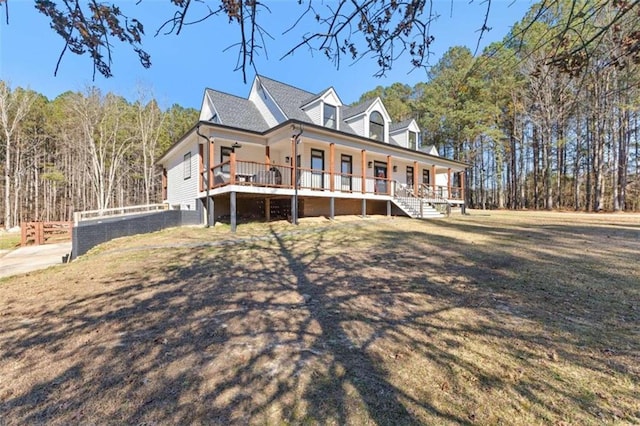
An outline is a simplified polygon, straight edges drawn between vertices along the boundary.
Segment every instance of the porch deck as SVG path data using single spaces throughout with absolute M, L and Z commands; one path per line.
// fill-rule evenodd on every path
M 341 173 L 330 170 L 312 169 L 272 163 L 264 163 L 252 161 L 240 161 L 232 158 L 230 160 L 214 165 L 208 174 L 204 168 L 200 171 L 199 180 L 200 192 L 208 191 L 217 194 L 230 191 L 263 194 L 293 195 L 293 191 L 298 190 L 301 196 L 364 198 L 373 198 L 388 199 L 403 195 L 408 191 L 413 191 L 412 185 L 404 184 L 386 177 L 377 177 L 360 174 Z M 435 202 L 446 200 L 453 204 L 459 204 L 463 202 L 461 187 L 434 185 L 420 185 L 415 195 L 421 198 Z M 293 179 L 295 168 L 297 179 Z

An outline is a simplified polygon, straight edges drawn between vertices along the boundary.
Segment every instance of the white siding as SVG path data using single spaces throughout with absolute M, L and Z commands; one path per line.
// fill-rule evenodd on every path
M 210 104 L 209 97 L 205 96 L 201 110 L 200 116 L 199 119 L 201 121 L 208 121 L 212 118 L 213 114 L 213 110 Z
M 322 109 L 323 105 L 321 101 L 317 101 L 305 109 L 306 114 L 308 115 L 312 122 L 318 125 L 323 125 L 322 116 Z
M 407 148 L 408 146 L 408 141 L 407 130 L 403 129 L 401 132 L 390 134 L 390 139 L 391 143 L 399 146 Z
M 279 123 L 278 119 L 270 109 L 268 105 L 265 101 L 265 93 L 263 90 L 257 91 L 257 84 L 254 83 L 249 98 L 254 104 L 259 111 L 262 116 L 270 127 L 274 127 Z M 270 105 L 275 106 L 272 101 Z M 283 115 L 279 113 L 279 117 Z
M 365 116 L 363 115 L 352 121 L 349 121 L 348 124 L 350 125 L 357 135 L 367 137 L 369 136 L 365 134 Z
M 199 183 L 199 153 L 197 143 L 194 143 L 175 153 L 172 157 L 167 160 L 167 203 L 172 206 L 179 205 L 183 209 L 195 210 Z M 190 178 L 184 179 L 184 167 L 183 163 L 184 157 L 189 151 L 191 154 L 191 174 Z
M 447 186 L 448 182 L 447 175 L 447 173 L 440 173 L 436 174 L 436 185 L 441 186 Z
M 335 91 L 331 90 L 330 90 L 325 93 L 325 94 L 322 99 L 326 103 L 337 106 L 342 106 L 342 104 Z

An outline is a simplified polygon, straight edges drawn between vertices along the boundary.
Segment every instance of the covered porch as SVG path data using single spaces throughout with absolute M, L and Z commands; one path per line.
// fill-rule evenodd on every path
M 336 143 L 317 137 L 306 136 L 304 141 L 297 143 L 294 139 L 274 138 L 263 143 L 252 141 L 210 137 L 207 143 L 199 143 L 198 197 L 210 225 L 222 214 L 235 230 L 237 219 L 242 215 L 271 220 L 274 210 L 287 213 L 281 216 L 295 221 L 298 216 L 326 216 L 332 218 L 336 214 L 393 214 L 393 201 L 400 197 L 419 197 L 425 200 L 463 204 L 464 173 L 442 164 L 436 157 L 431 165 L 424 160 L 416 161 L 414 153 L 399 151 L 398 155 L 389 155 L 387 147 L 363 149 L 362 144 Z
M 394 164 L 393 156 L 387 156 L 381 161 L 372 156 L 372 160 L 367 160 L 367 152 L 363 149 L 360 154 L 361 165 L 358 170 L 353 170 L 353 156 L 342 155 L 341 162 L 335 162 L 334 144 L 329 145 L 329 162 L 325 165 L 322 157 L 313 158 L 320 150 L 311 150 L 310 167 L 306 167 L 296 161 L 303 162 L 301 154 L 288 156 L 285 164 L 271 161 L 268 146 L 265 150 L 265 161 L 239 159 L 240 155 L 232 149 L 227 160 L 213 165 L 207 171 L 201 147 L 199 178 L 199 190 L 203 192 L 222 188 L 228 186 L 239 186 L 239 192 L 253 192 L 248 188 L 269 188 L 282 190 L 291 189 L 350 194 L 365 194 L 379 196 L 395 196 L 397 191 L 409 191 L 421 196 L 427 194 L 435 195 L 455 203 L 463 202 L 464 186 L 464 172 L 452 172 L 452 168 L 444 168 L 433 165 L 429 167 L 423 166 L 420 174 L 420 166 L 417 161 L 404 166 L 405 172 L 404 176 L 398 171 L 400 164 Z M 438 183 L 444 180 L 445 184 Z

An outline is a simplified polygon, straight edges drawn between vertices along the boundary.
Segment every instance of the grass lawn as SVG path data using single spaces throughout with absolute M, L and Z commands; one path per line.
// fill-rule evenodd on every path
M 473 211 L 470 215 L 432 221 L 380 218 L 328 221 L 304 221 L 298 228 L 284 223 L 241 225 L 234 236 L 225 228 L 182 228 L 112 241 L 99 247 L 73 263 L 0 281 L 0 424 L 355 424 L 472 424 L 561 425 L 640 424 L 640 215 Z
M 14 233 L 0 232 L 0 250 L 10 250 L 20 246 L 21 240 L 21 233 Z

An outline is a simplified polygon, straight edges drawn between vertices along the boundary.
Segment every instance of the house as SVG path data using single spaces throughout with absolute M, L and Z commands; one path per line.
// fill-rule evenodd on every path
M 420 130 L 414 119 L 393 123 L 380 98 L 366 101 L 353 106 L 344 105 L 334 87 L 315 94 L 257 74 L 247 99 L 211 89 L 205 89 L 199 122 L 172 146 L 157 162 L 163 167 L 163 200 L 172 206 L 201 212 L 203 223 L 212 224 L 219 220 L 230 221 L 233 230 L 239 218 L 273 219 L 316 216 L 393 214 L 423 217 L 440 215 L 434 206 L 463 206 L 465 164 L 440 157 L 434 147 L 421 147 Z

